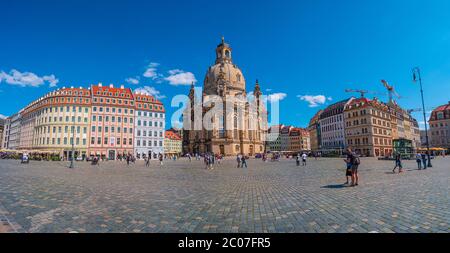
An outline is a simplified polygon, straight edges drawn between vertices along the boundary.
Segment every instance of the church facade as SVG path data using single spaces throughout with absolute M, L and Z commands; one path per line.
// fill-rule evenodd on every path
M 265 152 L 265 138 L 267 131 L 267 112 L 264 107 L 264 98 L 257 80 L 254 89 L 249 95 L 246 91 L 246 82 L 241 70 L 232 62 L 232 47 L 223 41 L 217 46 L 215 64 L 209 67 L 205 76 L 203 84 L 203 91 L 200 97 L 196 94 L 194 85 L 192 85 L 189 95 L 190 103 L 183 115 L 183 152 L 195 154 L 210 153 L 221 154 L 227 156 L 241 154 L 252 156 L 256 154 Z

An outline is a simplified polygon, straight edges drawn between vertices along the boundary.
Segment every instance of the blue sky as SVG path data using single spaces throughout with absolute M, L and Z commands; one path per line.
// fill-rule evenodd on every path
M 215 60 L 214 50 L 223 35 L 233 48 L 233 61 L 243 70 L 248 90 L 253 89 L 256 78 L 266 93 L 280 93 L 280 122 L 304 127 L 317 110 L 351 95 L 343 91 L 347 88 L 357 88 L 380 92 L 385 92 L 380 80 L 387 79 L 404 98 L 398 102 L 407 109 L 421 107 L 418 86 L 411 82 L 411 67 L 421 66 L 427 107 L 435 107 L 450 101 L 450 1 L 389 0 L 365 1 L 350 0 L 246 1 L 239 0 L 217 1 L 195 0 L 173 1 L 22 1 L 3 1 L 0 11 L 0 115 L 10 115 L 50 90 L 65 86 L 87 86 L 93 83 L 124 84 L 134 89 L 148 86 L 147 90 L 162 98 L 169 115 L 176 109 L 169 106 L 173 95 L 188 93 L 189 85 L 184 85 L 194 78 L 201 87 L 207 69 Z M 127 78 L 139 79 L 139 84 L 127 84 Z M 324 96 L 315 103 L 308 102 L 313 96 Z M 384 101 L 388 96 L 378 95 Z

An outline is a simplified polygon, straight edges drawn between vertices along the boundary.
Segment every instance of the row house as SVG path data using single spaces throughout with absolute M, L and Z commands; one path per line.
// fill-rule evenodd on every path
M 321 131 L 319 119 L 321 114 L 322 114 L 323 110 L 319 110 L 311 119 L 308 126 L 308 130 L 310 137 L 310 150 L 314 152 L 318 152 L 320 150 L 321 146 Z
M 363 97 L 358 99 L 353 99 L 350 103 L 346 104 L 344 111 L 345 131 L 345 138 L 348 147 L 351 147 L 356 153 L 367 156 L 388 156 L 392 155 L 392 142 L 391 115 L 388 106 L 377 99 L 371 100 Z
M 163 153 L 164 138 L 163 134 L 165 115 L 163 104 L 149 95 L 139 95 L 137 99 L 130 89 L 123 86 L 117 88 L 112 85 L 106 86 L 99 84 L 86 88 L 64 87 L 51 92 L 27 105 L 24 109 L 5 120 L 5 128 L 2 140 L 2 148 L 18 150 L 40 150 L 59 154 L 63 157 L 72 157 L 72 148 L 76 157 L 99 156 L 113 160 L 129 154 L 138 154 L 134 148 L 139 143 L 134 141 L 136 135 L 144 134 L 144 132 L 135 131 L 135 126 L 148 126 L 152 127 L 145 130 L 145 136 L 151 137 L 151 141 L 146 139 L 144 147 L 151 146 L 155 154 Z M 139 142 L 140 146 L 145 142 Z
M 135 149 L 134 153 L 137 159 L 143 159 L 149 157 L 156 159 L 160 154 L 164 154 L 164 141 L 165 117 L 164 108 L 161 102 L 160 102 L 151 96 L 141 93 L 135 93 L 136 110 L 135 111 L 135 137 L 134 135 L 135 144 L 134 142 Z
M 344 112 L 345 107 L 351 103 L 354 99 L 353 96 L 352 98 L 343 100 L 329 106 L 319 115 L 319 120 L 321 139 L 320 151 L 327 153 L 332 152 L 336 152 L 341 153 L 346 147 L 345 135 Z
M 433 110 L 430 117 L 429 122 L 430 129 L 429 130 L 429 140 L 430 146 L 438 148 L 443 148 L 450 149 L 450 101 L 449 103 L 439 106 Z

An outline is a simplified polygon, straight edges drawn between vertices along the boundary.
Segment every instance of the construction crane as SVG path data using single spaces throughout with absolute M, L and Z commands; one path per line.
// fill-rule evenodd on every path
M 393 103 L 393 96 L 397 97 L 399 99 L 403 98 L 395 91 L 395 90 L 393 86 L 389 85 L 387 81 L 385 80 L 381 80 L 381 82 L 383 85 L 388 91 L 389 98 L 389 102 Z
M 377 92 L 365 90 L 355 89 L 346 89 L 345 92 L 353 92 L 360 93 L 360 94 L 362 98 L 364 97 L 366 93 L 373 94 L 380 94 Z
M 409 109 L 406 111 L 410 114 L 414 112 L 420 112 L 424 110 L 421 108 L 416 108 L 414 109 Z M 436 109 L 437 108 L 431 107 L 427 108 L 424 109 L 431 111 L 432 111 Z
M 418 112 L 422 111 L 422 108 L 416 108 L 414 109 L 409 109 L 407 110 L 408 114 L 410 114 L 414 112 Z

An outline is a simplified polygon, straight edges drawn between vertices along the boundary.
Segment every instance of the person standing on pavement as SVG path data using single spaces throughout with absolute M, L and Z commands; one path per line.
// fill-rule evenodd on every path
M 395 170 L 398 166 L 399 170 L 399 173 L 402 173 L 403 171 L 402 163 L 401 159 L 401 155 L 402 154 L 398 153 L 395 158 L 395 166 L 393 170 L 393 173 L 395 173 Z
M 205 154 L 204 157 L 205 168 L 207 171 L 210 167 L 210 160 L 208 154 Z
M 297 154 L 296 159 L 296 166 L 300 166 L 300 154 Z
M 427 157 L 425 153 L 422 153 L 421 158 L 422 158 L 423 168 L 423 169 L 427 169 Z
M 422 160 L 421 162 L 422 157 L 420 153 L 417 153 L 416 156 L 416 161 L 418 166 L 418 170 L 421 170 L 422 168 Z
M 350 162 L 351 166 L 352 175 L 351 178 L 351 187 L 358 186 L 359 177 L 358 172 L 358 168 L 360 164 L 360 159 L 356 155 L 351 149 L 352 148 L 348 148 L 347 151 L 347 160 Z
M 237 164 L 237 168 L 240 168 L 241 166 L 241 156 L 239 153 L 236 158 Z
M 303 153 L 302 156 L 302 166 L 306 166 L 306 161 L 307 157 L 306 153 Z
M 160 166 L 163 166 L 163 156 L 164 155 L 160 154 L 159 155 Z
M 150 166 L 150 157 L 148 156 L 149 157 L 145 157 L 145 166 L 148 167 Z
M 126 159 L 127 165 L 128 167 L 130 163 L 130 158 L 131 160 L 130 155 L 127 155 Z
M 351 181 L 352 173 L 352 164 L 350 160 L 348 155 L 347 154 L 347 159 L 344 159 L 344 160 L 346 163 L 346 183 L 344 184 L 348 185 L 349 183 L 349 178 Z
M 246 158 L 244 154 L 241 159 L 241 164 L 242 162 L 241 168 L 244 168 L 244 164 L 246 169 L 247 167 Z
M 210 170 L 214 169 L 215 158 L 213 153 L 209 155 L 209 168 Z

